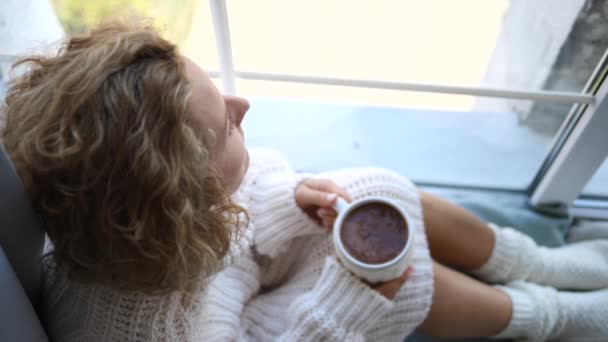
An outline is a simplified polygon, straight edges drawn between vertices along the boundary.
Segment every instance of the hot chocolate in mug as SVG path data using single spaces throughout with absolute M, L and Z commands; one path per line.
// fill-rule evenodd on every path
M 403 274 L 408 267 L 413 254 L 413 224 L 407 213 L 391 200 L 377 197 L 369 197 L 349 203 L 339 197 L 334 207 L 338 214 L 333 227 L 333 241 L 337 255 L 344 266 L 357 276 L 371 283 L 385 282 L 397 278 Z

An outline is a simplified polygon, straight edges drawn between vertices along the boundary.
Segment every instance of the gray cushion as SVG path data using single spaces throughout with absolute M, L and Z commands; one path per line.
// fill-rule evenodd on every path
M 16 277 L 1 247 L 0 248 L 0 341 L 27 341 L 31 342 L 44 341 L 49 341 L 27 296 Z
M 18 279 L 24 288 L 27 295 L 35 306 L 39 297 L 41 281 L 41 257 L 44 241 L 44 233 L 39 222 L 30 205 L 20 179 L 18 178 L 2 145 L 0 144 L 0 244 L 3 249 Z

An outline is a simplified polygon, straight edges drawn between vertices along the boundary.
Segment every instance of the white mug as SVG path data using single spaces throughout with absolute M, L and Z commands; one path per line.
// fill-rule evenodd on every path
M 397 278 L 403 274 L 409 265 L 413 254 L 414 241 L 414 232 L 413 221 L 409 218 L 408 214 L 395 203 L 388 199 L 376 197 L 369 197 L 349 203 L 339 197 L 334 207 L 338 214 L 333 227 L 333 241 L 337 255 L 343 266 L 359 277 L 371 283 L 385 282 Z M 349 254 L 342 241 L 341 234 L 342 223 L 349 213 L 361 206 L 370 203 L 377 203 L 387 205 L 393 208 L 399 212 L 407 224 L 408 234 L 407 241 L 402 251 L 394 258 L 384 263 L 378 264 L 371 264 L 362 262 Z

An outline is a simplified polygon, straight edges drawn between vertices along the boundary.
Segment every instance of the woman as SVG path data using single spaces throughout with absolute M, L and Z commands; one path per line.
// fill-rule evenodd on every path
M 45 261 L 44 322 L 55 341 L 347 340 L 399 341 L 416 329 L 430 335 L 445 337 L 495 336 L 544 340 L 551 338 L 598 337 L 608 335 L 607 312 L 601 304 L 608 299 L 608 273 L 608 241 L 597 240 L 555 249 L 540 248 L 529 238 L 513 230 L 485 224 L 461 208 L 429 194 L 417 191 L 410 181 L 383 169 L 354 169 L 309 176 L 294 173 L 276 152 L 259 150 L 247 153 L 241 123 L 250 105 L 244 99 L 221 95 L 205 73 L 148 25 L 114 24 L 101 27 L 87 36 L 70 39 L 56 57 L 33 57 L 23 62 L 30 70 L 12 83 L 6 101 L 3 140 L 36 210 L 41 214 L 52 245 Z M 417 228 L 413 268 L 394 281 L 368 286 L 337 263 L 328 230 L 336 216 L 331 207 L 338 195 L 350 200 L 372 195 L 392 198 L 408 211 Z M 490 286 L 453 269 L 473 274 L 488 282 L 508 285 Z M 589 290 L 585 292 L 563 292 L 555 288 Z

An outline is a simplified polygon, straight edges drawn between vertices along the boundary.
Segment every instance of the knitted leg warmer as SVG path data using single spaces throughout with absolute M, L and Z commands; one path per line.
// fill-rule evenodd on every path
M 524 280 L 561 289 L 594 290 L 608 287 L 608 239 L 590 240 L 575 243 L 556 248 L 550 248 L 539 246 L 528 236 L 516 230 L 509 228 L 500 228 L 490 223 L 490 228 L 495 232 L 495 245 L 489 260 L 481 267 L 471 273 L 487 282 L 502 284 L 517 280 Z
M 535 284 L 518 281 L 505 286 L 496 286 L 510 295 L 513 305 L 513 310 L 511 320 L 507 327 L 494 338 L 514 338 L 526 341 L 544 341 L 549 340 L 572 341 L 605 341 L 608 335 L 608 289 L 589 292 L 559 292 L 553 288 L 540 286 Z

